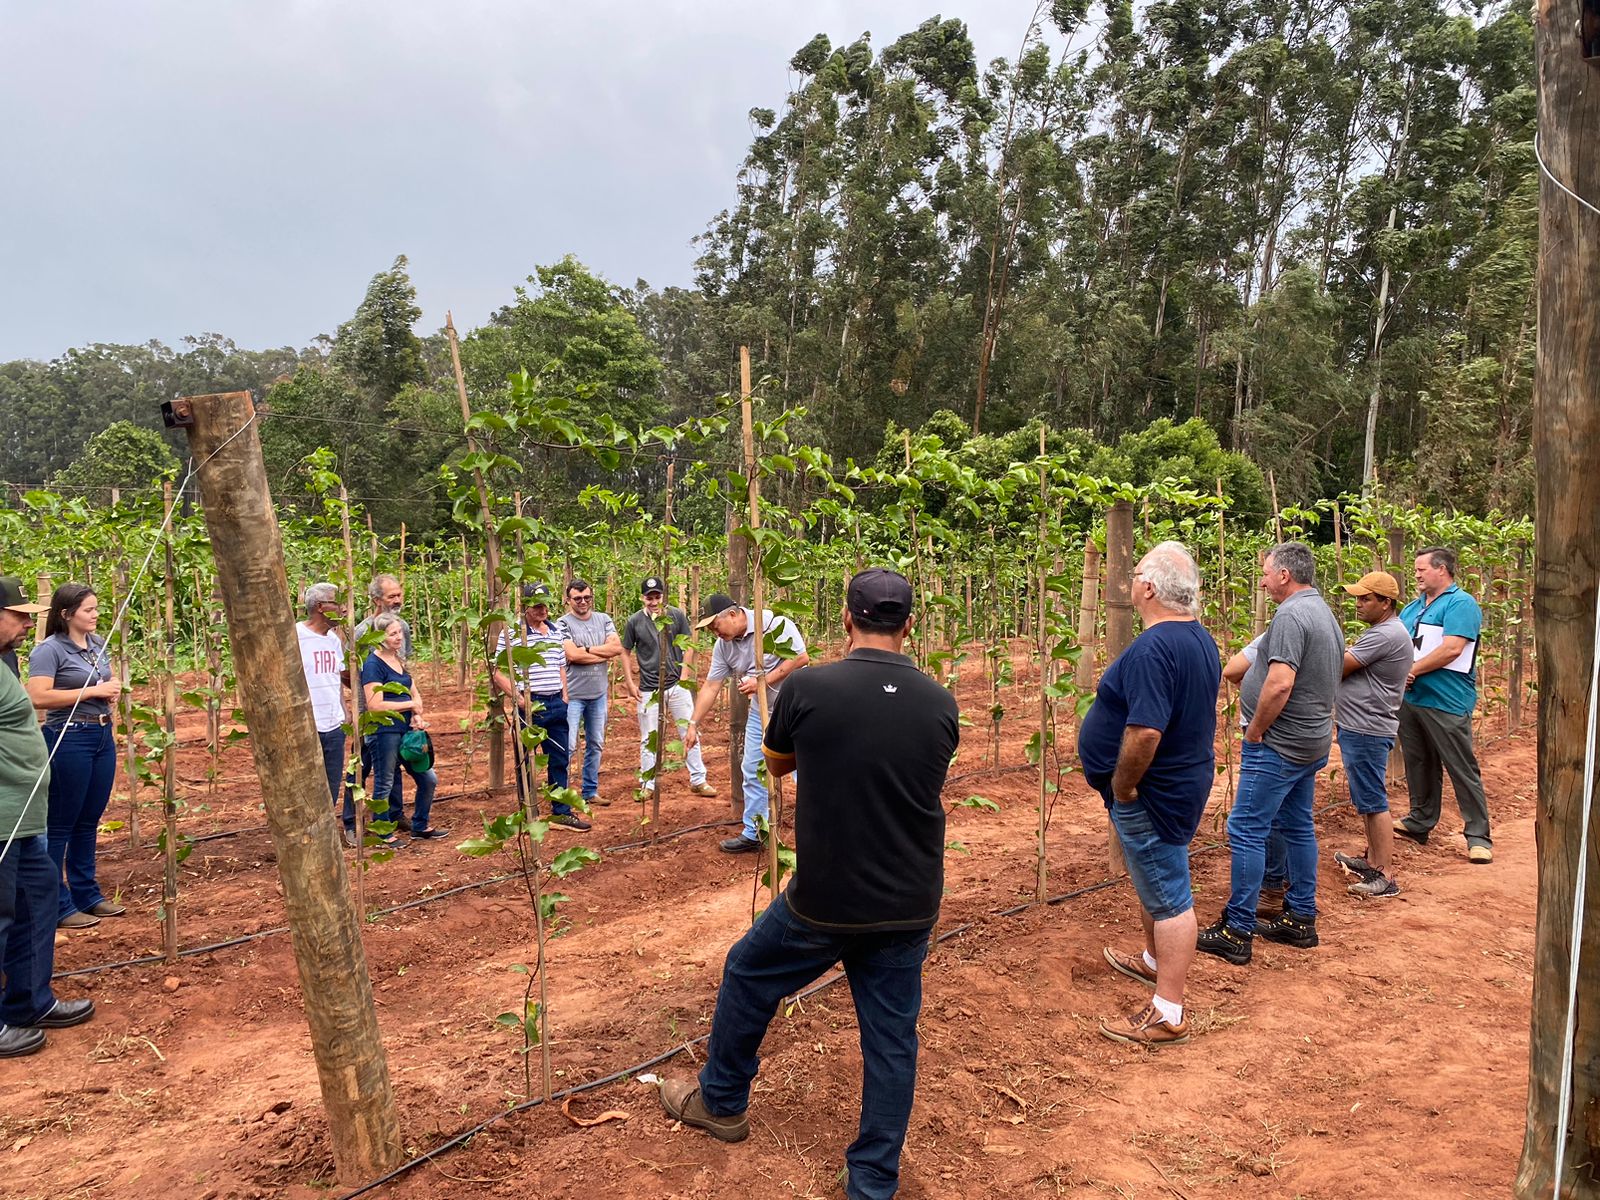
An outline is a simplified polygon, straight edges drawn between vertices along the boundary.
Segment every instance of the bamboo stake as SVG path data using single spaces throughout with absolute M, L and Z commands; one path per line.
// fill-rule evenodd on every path
M 124 767 L 129 789 L 128 843 L 131 849 L 138 849 L 140 845 L 139 804 L 140 781 L 138 767 L 138 757 L 133 724 L 131 681 L 131 668 L 127 645 L 125 620 L 118 623 L 114 632 L 121 690 L 118 697 L 118 707 L 124 738 Z M 127 559 L 123 557 L 117 564 L 116 577 L 118 596 L 127 614 L 132 612 Z
M 666 678 L 670 661 L 669 638 L 658 626 L 657 633 L 657 741 L 652 795 L 651 816 L 652 837 L 659 836 L 661 796 L 665 774 L 668 716 L 667 689 Z M 675 461 L 668 459 L 663 524 L 663 544 L 661 554 L 661 575 L 664 585 L 671 558 L 671 541 L 673 498 L 675 477 Z
M 474 468 L 473 474 L 478 495 L 484 532 L 487 587 L 484 594 L 489 613 L 497 612 L 501 608 L 500 553 L 499 539 L 493 523 L 490 494 L 482 470 Z M 505 783 L 504 743 L 503 733 L 505 725 L 504 698 L 498 690 L 491 687 L 488 717 L 489 751 L 489 787 L 493 793 L 502 790 Z M 460 358 L 458 341 L 451 314 L 447 312 L 446 329 L 451 351 L 451 358 L 469 453 L 478 454 L 477 441 L 470 428 L 471 412 Z M 502 622 L 492 619 L 484 629 L 485 661 L 491 663 L 496 652 Z
M 354 661 L 358 650 L 350 636 L 354 628 L 349 619 L 357 596 L 352 533 L 349 516 L 349 501 L 346 487 L 341 483 L 339 493 L 344 574 L 348 602 L 346 606 L 347 615 L 343 628 L 347 648 L 346 667 L 351 679 L 350 697 L 348 703 L 352 745 L 346 754 L 345 776 L 351 776 L 352 749 L 358 761 L 363 739 L 360 677 L 362 664 Z M 353 803 L 355 820 L 356 862 L 354 877 L 356 911 L 361 918 L 360 927 L 364 929 L 367 910 L 365 888 L 366 863 L 365 858 L 365 842 L 367 819 L 367 803 Z
M 174 965 L 178 960 L 177 928 L 178 846 L 176 789 L 177 748 L 175 730 L 176 696 L 176 634 L 174 588 L 175 567 L 171 532 L 172 490 L 170 480 L 163 483 L 164 518 L 166 522 L 163 535 L 165 563 L 163 622 L 164 670 L 162 698 L 167 745 L 163 749 L 163 810 L 164 832 L 163 950 L 166 962 Z
M 741 412 L 745 474 L 748 484 L 749 527 L 754 535 L 760 529 L 760 496 L 753 428 L 749 348 L 740 346 Z M 750 557 L 754 635 L 755 701 L 759 708 L 761 729 L 765 731 L 770 717 L 767 694 L 765 660 L 764 581 L 758 545 Z M 770 901 L 775 902 L 780 888 L 778 847 L 782 800 L 781 779 L 774 775 L 769 778 L 768 851 L 769 887 Z
M 1046 460 L 1046 432 L 1042 423 L 1039 432 L 1039 542 L 1037 574 L 1039 617 L 1037 624 L 1037 648 L 1040 662 L 1038 815 L 1036 841 L 1036 901 L 1043 902 L 1047 893 L 1048 765 L 1050 754 L 1050 725 L 1051 707 L 1049 693 L 1051 682 L 1047 619 L 1048 597 L 1046 578 L 1045 551 L 1048 526 L 1048 464 Z
M 37 603 L 44 607 L 36 619 L 35 646 L 45 639 L 48 616 L 54 589 L 51 575 L 42 573 L 36 576 Z M 170 483 L 167 488 L 170 492 Z
M 1281 544 L 1283 540 L 1283 531 L 1274 471 L 1269 468 L 1268 477 L 1271 500 L 1273 512 L 1272 516 L 1275 542 Z

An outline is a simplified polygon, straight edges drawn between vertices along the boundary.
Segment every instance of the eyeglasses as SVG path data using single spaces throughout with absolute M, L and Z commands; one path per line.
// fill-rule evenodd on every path
M 585 594 L 573 595 L 571 598 L 574 603 L 592 602 L 594 598 L 592 594 Z

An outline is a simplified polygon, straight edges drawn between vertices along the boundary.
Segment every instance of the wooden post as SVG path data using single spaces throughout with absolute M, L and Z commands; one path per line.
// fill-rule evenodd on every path
M 494 613 L 501 609 L 500 549 L 497 531 L 494 525 L 490 494 L 482 470 L 475 468 L 473 472 L 484 531 L 487 612 Z M 503 694 L 491 686 L 487 724 L 489 743 L 489 789 L 498 793 L 505 787 L 505 736 L 506 718 Z M 451 315 L 447 310 L 446 327 L 458 396 L 469 452 L 478 454 L 477 441 L 470 428 L 471 412 L 460 359 L 458 339 Z M 497 650 L 502 622 L 491 619 L 483 630 L 485 663 L 492 663 Z
M 742 820 L 744 804 L 742 769 L 744 746 L 744 734 L 750 699 L 731 686 L 728 690 L 728 757 L 731 813 L 734 820 Z M 745 537 L 733 537 L 732 531 L 735 527 L 734 510 L 731 506 L 727 511 L 728 594 L 737 604 L 746 605 L 750 599 L 750 543 Z M 743 377 L 744 395 L 749 393 L 748 374 Z
M 461 539 L 463 552 L 461 596 L 461 620 L 457 633 L 458 638 L 457 657 L 457 688 L 466 688 L 471 657 L 470 633 L 467 618 L 472 606 L 471 570 L 470 551 L 466 536 L 463 532 Z
M 199 465 L 197 477 L 251 735 L 250 740 L 280 874 L 293 947 L 329 1129 L 330 1146 L 341 1181 L 351 1185 L 394 1169 L 404 1157 L 398 1119 L 374 1006 L 358 916 L 349 902 L 345 863 L 339 847 L 338 822 L 325 798 L 327 784 L 297 643 L 277 520 L 272 505 L 249 392 L 189 398 L 191 453 Z
M 1268 474 L 1269 488 L 1273 512 L 1272 516 L 1275 542 L 1280 544 L 1284 541 L 1282 523 L 1274 472 L 1269 467 Z
M 39 613 L 36 619 L 35 646 L 45 639 L 45 632 L 54 589 L 52 575 L 40 573 L 36 578 L 37 598 L 36 603 L 42 606 L 44 610 Z M 170 482 L 166 489 L 170 494 Z
M 740 347 L 743 464 L 748 486 L 747 500 L 749 528 L 753 533 L 760 529 L 760 496 L 753 426 L 749 351 L 747 346 Z M 752 592 L 755 688 L 754 697 L 759 710 L 761 727 L 764 731 L 769 721 L 765 663 L 764 578 L 760 566 L 758 549 L 752 546 L 749 568 Z M 772 775 L 769 779 L 768 845 L 767 850 L 770 902 L 775 902 L 780 890 L 778 845 L 782 797 L 782 780 Z
M 1048 865 L 1047 844 L 1049 786 L 1048 769 L 1052 731 L 1050 695 L 1051 673 L 1048 612 L 1051 608 L 1047 584 L 1048 487 L 1049 473 L 1046 451 L 1046 430 L 1042 423 L 1039 430 L 1039 516 L 1037 574 L 1037 594 L 1039 609 L 1037 625 L 1037 650 L 1040 662 L 1039 710 L 1039 743 L 1038 808 L 1036 830 L 1036 901 L 1042 903 L 1046 897 Z
M 1077 642 L 1080 649 L 1080 656 L 1075 666 L 1074 683 L 1079 691 L 1086 691 L 1094 685 L 1096 672 L 1095 635 L 1098 619 L 1100 587 L 1100 551 L 1091 531 L 1086 537 L 1077 630 Z
M 164 523 L 163 537 L 165 564 L 163 620 L 163 655 L 164 665 L 162 699 L 167 744 L 162 751 L 163 789 L 164 860 L 162 923 L 164 959 L 171 965 L 178 961 L 177 929 L 178 847 L 176 784 L 177 750 L 175 728 L 176 696 L 176 636 L 174 589 L 175 568 L 171 527 L 173 502 L 171 481 L 163 481 Z
M 131 666 L 126 635 L 126 620 L 118 622 L 113 632 L 117 666 L 121 688 L 117 701 L 119 719 L 124 740 L 123 757 L 124 770 L 128 785 L 128 815 L 127 830 L 129 847 L 136 850 L 140 847 L 139 800 L 140 785 L 137 748 L 132 720 Z M 118 561 L 115 574 L 118 603 L 125 614 L 133 611 L 127 560 L 123 558 Z
M 1590 12 L 1577 0 L 1542 0 L 1534 9 L 1540 155 L 1547 173 L 1541 181 L 1538 271 L 1538 359 L 1534 383 L 1533 441 L 1537 480 L 1534 613 L 1540 700 L 1538 707 L 1538 804 L 1535 811 L 1539 890 L 1534 956 L 1527 1127 L 1515 1194 L 1522 1200 L 1554 1196 L 1582 1200 L 1600 1195 L 1600 991 L 1593 983 L 1600 956 L 1600 839 L 1584 777 L 1585 758 L 1596 753 L 1595 706 L 1600 704 L 1595 668 L 1600 516 L 1600 318 L 1594 303 L 1594 280 L 1600 277 L 1600 193 L 1600 64 L 1583 62 L 1576 30 Z M 1568 988 L 1574 974 L 1581 964 L 1572 1016 L 1571 1076 L 1567 1075 Z M 1583 897 L 1577 895 L 1580 847 L 1587 817 L 1587 879 Z M 1573 920 L 1581 898 L 1584 916 L 1575 930 Z
M 358 760 L 362 742 L 361 662 L 357 661 L 358 650 L 352 637 L 354 625 L 350 619 L 353 614 L 357 596 L 352 533 L 349 518 L 349 501 L 346 487 L 341 483 L 339 493 L 346 596 L 346 617 L 342 630 L 346 643 L 346 665 L 351 682 L 348 710 L 351 732 L 351 745 L 347 746 L 345 776 L 352 776 L 351 763 Z M 364 800 L 354 805 L 356 847 L 355 894 L 356 910 L 364 922 L 367 911 L 365 889 L 365 841 L 368 807 Z
M 652 837 L 659 836 L 661 795 L 665 773 L 668 720 L 668 710 L 666 677 L 670 664 L 669 637 L 657 628 L 657 667 L 658 677 L 657 700 L 657 740 L 651 818 Z M 671 558 L 672 515 L 675 478 L 675 461 L 668 459 L 663 524 L 663 544 L 661 554 L 660 571 L 664 587 Z M 663 594 L 663 604 L 667 604 L 667 597 Z
M 1131 643 L 1133 611 L 1131 592 L 1134 565 L 1133 550 L 1133 511 L 1130 501 L 1122 500 L 1113 504 L 1106 517 L 1106 612 L 1105 655 L 1108 665 Z M 1126 865 L 1120 841 L 1107 812 L 1108 865 L 1114 877 L 1126 872 Z
M 1507 722 L 1509 734 L 1517 732 L 1522 722 L 1522 706 L 1524 686 L 1524 656 L 1527 607 L 1527 544 L 1519 542 L 1516 575 L 1512 583 L 1516 620 L 1513 631 L 1508 688 Z

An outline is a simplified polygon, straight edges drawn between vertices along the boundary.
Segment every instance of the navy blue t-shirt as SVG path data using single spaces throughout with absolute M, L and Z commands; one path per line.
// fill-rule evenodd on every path
M 376 683 L 380 685 L 397 684 L 405 690 L 401 692 L 382 692 L 382 699 L 391 702 L 401 702 L 411 699 L 412 676 L 406 672 L 395 670 L 380 658 L 375 651 L 370 651 L 361 668 L 360 679 L 364 690 L 366 685 Z M 408 731 L 410 724 L 410 713 L 390 711 L 383 715 L 388 719 L 367 736 L 402 736 Z
M 1079 730 L 1078 751 L 1087 782 L 1112 803 L 1110 788 L 1126 726 L 1135 725 L 1163 731 L 1156 754 L 1137 788 L 1138 801 L 1145 807 L 1158 838 L 1170 844 L 1188 844 L 1198 828 L 1215 776 L 1216 699 L 1221 679 L 1220 656 L 1213 638 L 1199 622 L 1166 620 L 1145 630 L 1107 669 L 1098 686 L 1096 700 Z

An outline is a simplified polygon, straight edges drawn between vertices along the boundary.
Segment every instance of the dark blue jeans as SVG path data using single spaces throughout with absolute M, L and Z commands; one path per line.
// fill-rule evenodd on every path
M 341 782 L 345 773 L 345 734 L 342 728 L 337 728 L 331 731 L 318 733 L 331 800 L 337 804 L 343 790 Z
M 1316 772 L 1326 765 L 1326 755 L 1313 764 L 1294 764 L 1263 743 L 1244 742 L 1242 747 L 1239 786 L 1227 823 L 1232 856 L 1231 893 L 1225 913 L 1227 924 L 1241 932 L 1253 932 L 1257 923 L 1255 912 L 1267 866 L 1269 837 L 1282 833 L 1289 887 L 1284 907 L 1305 917 L 1316 916 L 1317 845 L 1313 820 L 1314 783 Z
M 916 1026 L 922 999 L 922 966 L 928 950 L 929 930 L 853 934 L 819 929 L 796 919 L 781 894 L 728 953 L 714 1014 L 706 1062 L 699 1076 L 702 1100 L 713 1115 L 732 1115 L 748 1108 L 750 1086 L 759 1068 L 759 1047 L 780 1002 L 841 961 L 847 973 L 856 1009 L 863 1062 L 863 1091 L 858 1137 L 846 1150 L 850 1200 L 887 1200 L 897 1191 L 900 1158 L 914 1097 L 918 1041 Z
M 342 811 L 342 822 L 346 830 L 354 831 L 356 822 L 354 795 L 350 781 L 347 777 L 344 792 L 344 799 Z M 396 770 L 393 775 L 393 781 L 386 799 L 390 808 L 399 811 L 403 809 L 403 784 L 404 772 Z M 361 741 L 360 748 L 362 786 L 367 787 L 373 771 L 370 736 Z M 379 793 L 372 789 L 368 797 L 378 797 Z
M 398 758 L 402 735 L 387 734 L 369 738 L 368 745 L 372 760 L 374 779 L 373 795 L 390 797 L 390 807 L 381 819 L 398 824 L 404 805 L 393 797 L 392 785 L 402 767 L 415 783 L 416 793 L 411 821 L 412 833 L 419 833 L 428 829 L 430 809 L 437 786 L 437 776 L 434 771 L 418 772 Z
M 11 1026 L 32 1025 L 56 1003 L 50 985 L 54 962 L 54 940 L 58 914 L 58 869 L 52 863 L 46 834 L 16 838 L 0 860 L 0 968 L 4 974 L 4 987 L 0 994 L 0 1024 Z
M 46 744 L 54 750 L 49 787 L 48 833 L 49 853 L 55 865 L 58 888 L 60 917 L 87 910 L 105 899 L 96 881 L 96 852 L 98 828 L 108 803 L 116 771 L 116 749 L 111 725 L 73 724 L 44 728 Z
M 569 786 L 569 769 L 570 749 L 568 743 L 569 729 L 568 706 L 559 693 L 530 695 L 525 718 L 530 724 L 544 730 L 547 735 L 537 750 L 547 755 L 547 782 L 550 787 L 565 788 Z M 571 806 L 552 800 L 551 809 L 553 816 L 571 813 Z M 534 783 L 530 780 L 530 792 Z

